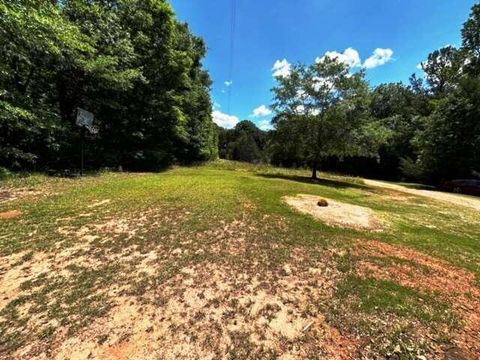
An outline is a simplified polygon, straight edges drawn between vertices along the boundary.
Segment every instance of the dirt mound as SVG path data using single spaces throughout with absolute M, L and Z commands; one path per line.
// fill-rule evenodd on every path
M 350 228 L 361 230 L 370 230 L 381 231 L 386 225 L 377 218 L 374 212 L 369 208 L 358 206 L 327 199 L 328 203 L 328 207 L 322 207 L 318 206 L 318 196 L 312 195 L 300 194 L 294 197 L 285 197 L 283 198 L 286 203 L 302 213 L 311 215 L 331 226 Z

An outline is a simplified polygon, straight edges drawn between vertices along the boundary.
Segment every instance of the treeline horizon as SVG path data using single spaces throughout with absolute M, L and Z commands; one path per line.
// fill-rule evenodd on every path
M 82 108 L 94 113 L 98 134 L 87 134 L 85 150 L 86 169 L 117 168 L 133 171 L 157 171 L 174 164 L 189 164 L 221 158 L 289 167 L 311 167 L 313 178 L 319 169 L 394 180 L 403 179 L 435 184 L 451 179 L 480 177 L 480 4 L 475 4 L 461 31 L 462 45 L 458 48 L 449 46 L 433 51 L 422 65 L 425 79 L 412 75 L 408 83 L 398 82 L 370 87 L 363 70 L 355 72 L 337 59 L 328 57 L 312 64 L 296 64 L 289 74 L 277 77 L 277 85 L 272 90 L 273 130 L 265 132 L 249 121 L 242 121 L 233 129 L 221 129 L 212 121 L 211 78 L 202 63 L 207 47 L 204 41 L 192 33 L 187 24 L 179 22 L 167 0 L 65 0 L 60 1 L 12 0 L 0 5 L 0 168 L 16 171 L 76 170 L 80 165 L 81 130 L 75 123 L 76 108 Z
M 278 85 L 273 89 L 274 100 L 271 106 L 276 114 L 272 121 L 274 129 L 270 131 L 262 131 L 249 121 L 241 121 L 233 130 L 222 129 L 220 133 L 220 156 L 227 159 L 254 162 L 264 162 L 286 167 L 309 167 L 314 170 L 319 169 L 347 173 L 351 175 L 368 176 L 392 180 L 410 180 L 434 184 L 457 178 L 480 178 L 480 4 L 472 6 L 471 14 L 461 30 L 462 44 L 459 48 L 449 46 L 433 51 L 421 65 L 425 75 L 424 79 L 412 74 L 407 84 L 400 82 L 381 84 L 372 88 L 365 79 L 364 71 L 352 73 L 348 66 L 334 59 L 327 59 L 310 65 L 298 64 L 289 75 L 277 78 Z

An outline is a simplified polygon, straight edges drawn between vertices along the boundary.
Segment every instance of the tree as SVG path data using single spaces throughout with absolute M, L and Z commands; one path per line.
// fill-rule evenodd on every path
M 217 156 L 217 135 L 211 116 L 211 103 L 209 95 L 210 79 L 208 75 L 202 68 L 201 60 L 206 52 L 206 47 L 202 40 L 192 34 L 187 26 L 176 21 L 173 10 L 167 1 L 145 1 L 133 0 L 124 2 L 124 6 L 120 8 L 122 24 L 129 28 L 135 51 L 138 57 L 137 66 L 143 69 L 141 81 L 137 81 L 133 89 L 120 102 L 126 105 L 124 111 L 124 125 L 116 129 L 116 124 L 111 124 L 110 131 L 119 131 L 118 137 L 123 145 L 119 160 L 135 169 L 159 169 L 175 162 L 185 163 L 211 159 Z M 118 148 L 118 143 L 108 145 L 113 148 Z
M 177 21 L 173 10 L 167 0 L 65 0 L 59 1 L 14 0 L 0 3 L 0 166 L 23 168 L 37 166 L 41 168 L 72 166 L 72 159 L 78 158 L 79 131 L 75 124 L 76 107 L 81 107 L 93 112 L 101 132 L 90 140 L 87 148 L 89 163 L 95 166 L 122 166 L 126 168 L 148 170 L 159 169 L 175 162 L 186 163 L 211 159 L 217 157 L 217 133 L 211 117 L 210 79 L 201 62 L 207 51 L 203 40 L 193 35 L 187 25 Z
M 266 132 L 261 130 L 252 122 L 248 120 L 242 120 L 232 129 L 226 129 L 220 128 L 220 138 L 219 145 L 220 157 L 227 159 L 255 163 L 266 161 L 267 139 L 268 136 Z
M 91 54 L 94 50 L 89 38 L 83 35 L 79 29 L 64 18 L 59 8 L 55 4 L 17 0 L 0 3 L 0 165 L 21 170 L 47 158 L 53 161 L 62 147 L 64 134 L 69 131 L 63 123 L 55 105 L 57 95 L 55 87 L 55 66 L 63 61 L 70 55 Z
M 426 117 L 423 129 L 419 131 L 413 141 L 417 149 L 416 165 L 430 181 L 436 182 L 459 177 L 472 177 L 480 171 L 480 76 L 479 72 L 480 68 L 480 4 L 473 6 L 469 19 L 465 23 L 462 30 L 462 46 L 456 53 L 456 66 L 447 66 L 443 72 L 448 75 L 449 91 L 442 93 L 443 96 L 435 101 L 435 109 L 430 116 Z
M 447 47 L 433 52 L 423 66 L 432 95 L 429 106 L 433 110 L 421 119 L 422 121 L 411 141 L 416 155 L 410 159 L 404 159 L 402 166 L 406 172 L 413 174 L 418 178 L 425 179 L 433 183 L 440 183 L 445 180 L 461 177 L 468 177 L 475 176 L 480 168 L 480 102 L 480 78 L 479 74 L 480 40 L 480 5 L 473 5 L 472 11 L 462 30 L 462 47 L 458 50 L 451 47 Z
M 210 97 L 209 93 L 211 84 L 211 80 L 208 73 L 202 67 L 201 59 L 206 55 L 206 45 L 202 39 L 192 34 L 187 24 L 182 23 L 177 25 L 177 34 L 179 50 L 183 51 L 189 58 L 189 77 L 191 80 L 189 85 L 184 91 L 183 102 L 182 106 L 188 119 L 186 126 L 188 135 L 186 142 L 185 151 L 177 155 L 182 162 L 197 161 L 203 161 L 218 158 L 218 132 L 216 127 L 211 118 L 212 109 Z
M 464 64 L 467 71 L 471 74 L 478 73 L 478 69 L 480 68 L 480 4 L 475 4 L 472 8 L 471 13 L 469 19 L 465 23 L 462 30 L 462 49 L 466 54 L 467 59 Z
M 433 94 L 437 96 L 440 96 L 451 90 L 456 80 L 460 74 L 460 70 L 462 66 L 462 54 L 454 46 L 446 46 L 429 54 L 427 61 L 421 64 L 422 68 L 427 75 L 427 81 Z
M 317 179 L 317 171 L 323 160 L 329 157 L 361 156 L 372 156 L 376 155 L 379 145 L 385 141 L 387 134 L 386 130 L 377 122 L 372 121 L 368 109 L 368 100 L 369 88 L 362 71 L 352 74 L 348 66 L 334 58 L 327 57 L 309 66 L 300 64 L 293 66 L 291 73 L 287 76 L 277 76 L 278 86 L 273 88 L 274 100 L 272 107 L 277 112 L 276 123 L 277 129 L 284 133 L 290 130 L 292 137 L 284 140 L 295 142 L 296 155 L 312 168 L 312 178 Z M 285 144 L 279 144 L 277 139 L 277 147 L 289 146 Z
M 274 125 L 275 129 L 272 133 L 272 137 L 270 145 L 271 160 L 273 164 L 286 167 L 294 167 L 307 166 L 308 162 L 304 156 L 305 150 L 308 146 L 309 139 L 304 135 L 310 131 L 308 127 L 308 122 L 299 120 L 297 121 L 291 121 L 291 117 L 278 115 L 273 118 L 272 122 Z
M 410 77 L 410 85 L 406 85 L 402 83 L 381 84 L 374 89 L 371 94 L 371 115 L 383 124 L 389 131 L 391 135 L 387 143 L 383 144 L 379 150 L 380 160 L 376 167 L 379 175 L 386 178 L 397 179 L 402 175 L 407 175 L 401 173 L 410 159 L 414 158 L 416 153 L 412 141 L 418 130 L 422 128 L 423 118 L 431 114 L 432 108 L 427 91 L 423 86 L 423 82 L 415 76 Z
M 424 174 L 430 181 L 438 183 L 444 180 L 466 177 L 471 177 L 480 171 L 480 78 L 467 78 L 461 80 L 456 90 L 440 101 L 432 115 L 426 118 L 424 131 L 419 132 L 414 142 L 418 149 L 417 166 L 422 169 Z

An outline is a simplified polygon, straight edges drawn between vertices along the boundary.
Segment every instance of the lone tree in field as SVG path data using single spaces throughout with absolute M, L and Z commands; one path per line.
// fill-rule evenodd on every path
M 352 74 L 348 65 L 335 58 L 325 57 L 308 66 L 302 64 L 294 65 L 288 73 L 277 77 L 278 86 L 272 89 L 274 93 L 274 102 L 271 106 L 277 114 L 273 122 L 277 130 L 273 142 L 274 151 L 287 152 L 289 157 L 294 158 L 312 168 L 312 178 L 317 180 L 317 170 L 323 160 L 329 157 L 366 156 L 376 156 L 379 146 L 386 140 L 387 132 L 378 122 L 374 122 L 370 116 L 368 108 L 369 98 L 369 87 L 362 71 Z

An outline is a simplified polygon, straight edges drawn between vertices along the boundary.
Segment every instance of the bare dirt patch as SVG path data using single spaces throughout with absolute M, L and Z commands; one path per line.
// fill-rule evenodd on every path
M 454 341 L 457 346 L 472 354 L 480 354 L 480 290 L 476 284 L 474 274 L 462 269 L 457 268 L 444 261 L 420 253 L 414 250 L 374 241 L 359 241 L 355 251 L 357 255 L 367 256 L 366 260 L 362 260 L 357 263 L 357 273 L 362 276 L 386 280 L 393 280 L 404 286 L 421 290 L 430 290 L 439 293 L 452 303 L 453 309 L 462 317 L 463 326 L 453 334 Z M 394 260 L 386 266 L 381 266 L 373 260 L 390 257 Z
M 12 211 L 1 212 L 0 215 L 0 219 L 5 220 L 14 219 L 19 217 L 23 214 L 21 211 L 17 210 L 10 210 Z
M 23 263 L 22 258 L 27 254 L 23 253 L 19 253 L 11 256 L 10 257 L 0 258 L 0 310 L 2 310 L 8 303 L 16 298 L 20 293 L 20 287 L 21 283 L 41 274 L 49 270 L 49 265 L 46 255 L 40 253 L 33 256 L 31 260 Z
M 95 258 L 89 257 L 85 254 L 80 256 L 79 253 L 91 248 L 91 241 L 86 241 L 76 244 L 75 246 L 59 250 L 53 253 L 48 253 L 38 252 L 33 255 L 27 252 L 23 252 L 4 257 L 0 257 L 0 311 L 2 310 L 17 297 L 22 294 L 21 285 L 26 282 L 42 276 L 48 274 L 67 275 L 71 274 L 68 268 L 73 265 L 81 266 L 85 265 L 93 268 L 101 264 Z
M 438 191 L 411 189 L 401 185 L 387 183 L 380 181 L 365 179 L 364 182 L 367 185 L 375 187 L 379 187 L 396 191 L 416 196 L 421 196 L 430 198 L 438 201 L 447 202 L 456 205 L 465 207 L 469 207 L 480 211 L 480 199 L 448 193 Z
M 252 210 L 256 209 L 256 207 L 255 203 L 254 203 L 249 200 L 245 201 L 244 200 L 243 206 L 245 210 Z
M 157 209 L 149 209 L 136 216 L 107 216 L 102 220 L 98 220 L 80 227 L 67 224 L 75 219 L 70 217 L 57 219 L 56 222 L 63 226 L 57 227 L 57 232 L 62 235 L 77 240 L 87 241 L 99 238 L 103 240 L 110 240 L 116 237 L 125 236 L 129 239 L 155 229 L 163 223 L 169 223 L 174 225 L 185 216 L 179 213 L 174 220 L 170 215 L 163 214 Z M 110 202 L 110 200 L 95 203 L 91 206 L 101 206 Z M 93 214 L 90 213 L 84 213 L 77 216 L 87 218 Z
M 251 358 L 263 358 L 274 355 L 284 359 L 293 358 L 306 358 L 315 354 L 331 359 L 351 359 L 358 346 L 358 340 L 343 335 L 326 323 L 323 314 L 313 311 L 307 314 L 306 307 L 314 297 L 326 297 L 334 284 L 325 280 L 322 268 L 302 274 L 293 274 L 279 278 L 273 287 L 269 286 L 260 274 L 254 275 L 244 272 L 233 272 L 227 267 L 210 264 L 201 264 L 184 268 L 160 288 L 154 289 L 147 295 L 148 300 L 141 302 L 132 297 L 119 297 L 115 299 L 116 305 L 107 317 L 97 320 L 77 337 L 58 341 L 58 347 L 53 353 L 55 359 L 84 359 L 88 358 L 109 359 L 173 359 L 200 358 L 204 359 Z M 271 279 L 274 274 L 265 274 Z
M 329 324 L 317 303 L 328 302 L 334 291 L 338 274 L 331 256 L 325 254 L 324 261 L 312 264 L 305 261 L 306 253 L 295 252 L 288 262 L 270 270 L 256 267 L 255 262 L 249 266 L 235 266 L 229 263 L 207 261 L 183 265 L 162 281 L 158 282 L 166 265 L 174 266 L 186 250 L 178 241 L 182 254 L 175 255 L 161 247 L 142 254 L 132 248 L 127 248 L 117 257 L 108 259 L 122 266 L 122 274 L 128 267 L 130 274 L 136 274 L 138 283 L 148 278 L 148 284 L 139 296 L 131 289 L 139 284 L 116 281 L 98 289 L 112 306 L 106 315 L 97 317 L 73 336 L 61 323 L 53 324 L 56 334 L 47 348 L 41 337 L 34 336 L 10 356 L 16 359 L 177 359 L 197 358 L 206 359 L 256 358 L 302 359 L 317 356 L 330 359 L 353 359 L 360 345 L 360 339 L 341 332 Z M 48 272 L 49 276 L 64 276 L 67 282 L 78 277 L 78 273 L 68 271 L 65 264 L 86 264 L 90 259 L 88 250 L 80 256 L 70 257 L 76 247 L 49 257 L 39 254 L 20 264 L 20 254 L 11 257 L 1 268 L 6 271 L 2 280 L 12 285 L 9 301 L 21 294 L 16 285 L 29 279 L 36 274 Z M 39 316 L 29 315 L 28 309 L 19 311 L 27 331 L 38 330 Z M 235 229 L 247 227 L 244 223 L 236 222 L 227 225 L 220 237 Z M 216 253 L 217 248 L 210 243 L 204 251 Z M 81 246 L 94 251 L 94 243 L 84 242 Z M 94 262 L 87 266 L 93 269 L 101 267 L 100 263 Z M 33 261 L 38 268 L 32 269 Z
M 0 203 L 7 202 L 15 200 L 26 197 L 34 197 L 44 195 L 48 192 L 32 188 L 2 188 L 0 191 Z
M 340 202 L 330 199 L 326 199 L 329 206 L 323 207 L 318 206 L 318 196 L 310 195 L 300 194 L 294 197 L 285 197 L 283 198 L 286 203 L 302 213 L 310 215 L 322 221 L 331 226 L 350 228 L 361 230 L 371 230 L 380 231 L 384 229 L 385 225 L 375 214 L 372 210 L 368 208 Z

